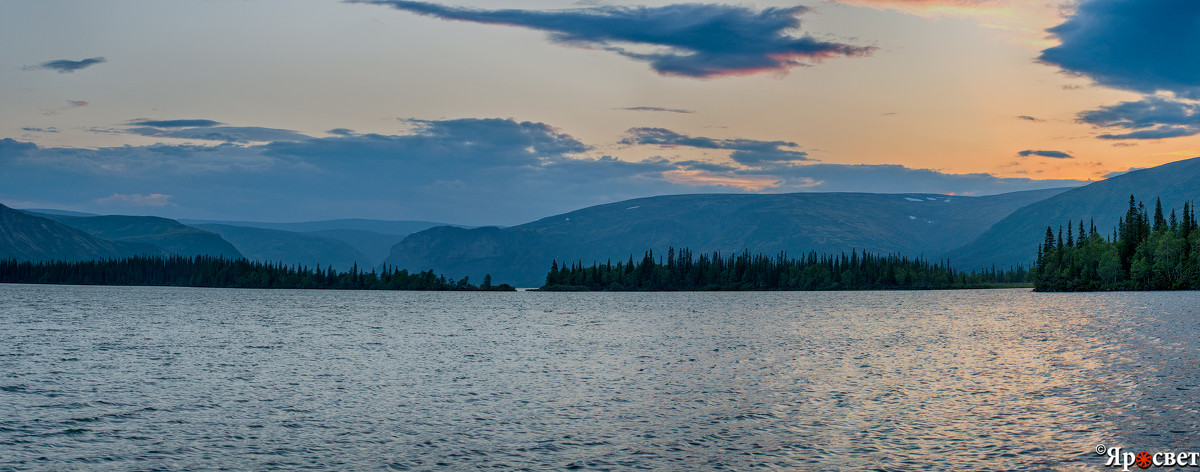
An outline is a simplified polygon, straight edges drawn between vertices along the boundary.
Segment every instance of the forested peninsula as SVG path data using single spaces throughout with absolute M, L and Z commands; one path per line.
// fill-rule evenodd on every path
M 1047 226 L 1043 242 L 1039 245 L 1036 265 L 1029 271 L 1036 291 L 1167 290 L 1200 290 L 1200 239 L 1194 205 L 1186 202 L 1179 218 L 1173 209 L 1168 217 L 1164 215 L 1161 200 L 1157 199 L 1152 217 L 1144 205 L 1131 195 L 1127 212 L 1109 238 L 1101 235 L 1092 223 L 1086 229 L 1082 220 L 1068 223 L 1056 231 Z
M 508 284 L 493 285 L 489 274 L 480 285 L 471 284 L 467 277 L 454 281 L 430 271 L 414 273 L 385 266 L 381 271 L 361 272 L 356 265 L 348 271 L 340 272 L 329 268 L 298 266 L 207 256 L 184 257 L 180 256 L 160 257 L 137 256 L 118 259 L 71 262 L 40 262 L 0 260 L 0 283 L 197 287 L 280 289 L 402 290 L 463 291 L 511 291 L 516 289 Z

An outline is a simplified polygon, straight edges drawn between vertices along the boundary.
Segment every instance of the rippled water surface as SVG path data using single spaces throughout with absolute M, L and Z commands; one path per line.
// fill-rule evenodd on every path
M 1104 460 L 1093 452 L 1097 444 L 1158 451 L 1200 450 L 1200 295 L 1193 293 L 1042 294 L 1019 290 L 976 291 L 784 293 L 406 293 L 0 285 L 0 470 L 274 469 L 405 470 L 515 469 L 790 470 L 1101 470 Z

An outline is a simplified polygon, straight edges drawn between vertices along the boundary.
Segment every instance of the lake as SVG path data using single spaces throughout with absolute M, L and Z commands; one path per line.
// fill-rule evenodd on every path
M 459 470 L 464 469 L 595 470 L 1104 470 L 1098 444 L 1138 451 L 1200 451 L 1200 293 L 1044 294 L 1026 290 L 730 293 L 429 293 L 0 285 L 0 470 L 159 470 L 216 469 Z

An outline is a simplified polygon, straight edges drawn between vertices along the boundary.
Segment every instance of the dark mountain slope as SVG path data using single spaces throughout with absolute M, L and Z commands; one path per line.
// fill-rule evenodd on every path
M 49 214 L 41 215 L 95 236 L 116 241 L 152 244 L 175 254 L 186 256 L 203 255 L 218 256 L 234 260 L 243 256 L 234 246 L 217 234 L 188 226 L 171 219 L 149 216 L 123 216 L 119 215 L 84 217 Z
M 332 239 L 347 243 L 366 256 L 370 263 L 365 266 L 360 262 L 360 267 L 369 267 L 378 265 L 387 258 L 392 247 L 411 233 L 399 234 L 385 234 L 372 231 L 345 229 L 340 230 L 331 229 L 329 230 L 312 231 L 301 233 L 309 235 Z
M 1066 190 L 1051 189 L 982 197 L 964 197 L 924 194 L 804 193 L 761 195 L 684 195 L 643 198 L 587 208 L 514 227 L 467 229 L 440 226 L 411 235 L 394 247 L 386 263 L 411 270 L 430 269 L 458 277 L 469 275 L 473 280 L 490 272 L 494 279 L 524 286 L 540 285 L 552 259 L 590 262 L 640 257 L 645 250 L 665 251 L 668 246 L 691 248 L 695 252 L 739 252 L 744 249 L 765 253 L 786 251 L 796 257 L 808 251 L 837 252 L 855 249 L 881 253 L 898 252 L 910 256 L 943 257 L 949 249 L 968 243 L 1006 215 L 1023 206 Z
M 52 260 L 75 261 L 126 257 L 136 255 L 166 255 L 165 251 L 152 245 L 120 242 L 99 238 L 49 219 L 29 214 L 0 205 L 0 259 L 15 259 L 23 261 L 45 261 Z
M 319 264 L 323 268 L 332 266 L 336 270 L 343 271 L 347 270 L 357 263 L 360 268 L 368 270 L 376 263 L 345 242 L 313 235 L 278 230 L 214 224 L 197 225 L 198 228 L 216 233 L 233 243 L 247 259 L 268 262 L 282 262 L 288 265 L 300 264 L 313 268 Z
M 950 257 L 956 267 L 967 269 L 996 265 L 1002 267 L 1018 263 L 1029 264 L 1036 258 L 1037 245 L 1042 241 L 1046 226 L 1057 228 L 1068 220 L 1077 222 L 1082 218 L 1086 225 L 1092 218 L 1101 234 L 1109 235 L 1126 212 L 1130 195 L 1145 203 L 1152 212 L 1155 198 L 1161 198 L 1166 214 L 1173 208 L 1180 213 L 1184 200 L 1200 201 L 1200 157 L 1124 174 L 1068 191 L 1019 209 L 1001 220 L 969 244 L 951 252 Z
M 297 232 L 310 232 L 330 230 L 345 230 L 368 231 L 385 234 L 406 235 L 429 228 L 446 225 L 442 223 L 422 221 L 396 220 L 346 219 L 312 221 L 304 222 L 280 223 L 241 221 L 201 220 L 181 219 L 182 223 L 194 226 L 198 225 L 213 224 L 270 229 Z

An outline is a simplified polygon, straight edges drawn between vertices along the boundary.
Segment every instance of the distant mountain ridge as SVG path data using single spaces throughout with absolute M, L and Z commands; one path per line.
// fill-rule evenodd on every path
M 86 232 L 94 236 L 115 241 L 150 244 L 163 249 L 170 253 L 185 256 L 203 255 L 233 259 L 241 258 L 243 254 L 232 244 L 215 233 L 184 225 L 175 220 L 160 217 L 115 215 L 99 216 L 72 216 L 52 214 L 42 214 L 44 217 Z
M 14 259 L 22 261 L 77 261 L 120 258 L 138 255 L 166 255 L 166 251 L 153 245 L 141 243 L 113 241 L 97 237 L 47 218 L 41 217 L 0 205 L 0 259 Z
M 1168 214 L 1173 207 L 1179 213 L 1184 201 L 1200 202 L 1200 158 L 1193 158 L 1131 172 L 1064 192 L 1021 208 L 1006 216 L 970 243 L 951 252 L 950 257 L 956 267 L 967 270 L 995 265 L 1003 267 L 1015 263 L 1030 264 L 1035 259 L 1037 246 L 1042 240 L 1046 226 L 1057 228 L 1069 220 L 1077 223 L 1082 218 L 1087 226 L 1093 219 L 1100 234 L 1109 235 L 1128 209 L 1128 199 L 1132 195 L 1152 209 L 1156 198 L 1161 198 L 1164 209 Z
M 243 221 L 180 219 L 181 223 L 194 226 L 199 225 L 212 224 L 269 229 L 296 232 L 311 232 L 333 230 L 344 230 L 367 231 L 384 234 L 406 235 L 433 227 L 449 225 L 444 223 L 410 220 L 385 220 L 357 219 L 340 219 L 282 223 Z
M 952 248 L 967 244 L 1009 213 L 1028 204 L 1061 193 L 1067 189 L 1047 189 L 980 197 L 968 197 L 928 194 L 806 193 L 778 194 L 709 194 L 650 197 L 591 207 L 508 228 L 491 227 L 472 229 L 437 227 L 410 235 L 394 247 L 385 263 L 410 270 L 432 270 L 449 275 L 477 278 L 489 273 L 495 278 L 526 286 L 540 286 L 552 260 L 587 263 L 640 257 L 645 250 L 665 251 L 669 246 L 690 248 L 695 252 L 750 252 L 773 254 L 784 250 L 796 257 L 809 251 L 834 252 L 857 250 L 941 259 Z
M 349 244 L 339 240 L 303 233 L 271 229 L 215 224 L 200 224 L 197 228 L 218 234 L 240 249 L 248 260 L 293 265 L 331 267 L 340 271 L 345 271 L 357 264 L 361 268 L 369 268 L 375 265 L 373 261 Z

